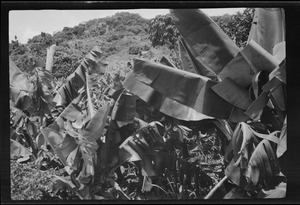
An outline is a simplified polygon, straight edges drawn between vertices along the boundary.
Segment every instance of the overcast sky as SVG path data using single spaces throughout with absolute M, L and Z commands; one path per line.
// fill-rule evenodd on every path
M 169 13 L 169 9 L 132 9 L 128 10 L 13 10 L 9 12 L 9 42 L 14 39 L 15 35 L 19 41 L 24 44 L 27 43 L 28 39 L 43 32 L 53 35 L 53 32 L 57 31 L 61 31 L 65 27 L 73 27 L 85 21 L 104 17 L 111 16 L 118 12 L 123 12 L 138 13 L 143 17 L 149 19 L 153 18 L 157 15 L 161 14 L 164 15 Z M 241 12 L 246 8 L 227 8 L 217 9 L 200 9 L 204 12 L 209 16 L 217 16 L 225 14 L 234 14 L 239 11 Z

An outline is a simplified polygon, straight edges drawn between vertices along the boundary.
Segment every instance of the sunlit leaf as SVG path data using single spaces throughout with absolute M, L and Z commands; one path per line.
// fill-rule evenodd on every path
M 280 8 L 256 8 L 254 14 L 252 26 L 248 37 L 248 43 L 251 39 L 252 40 L 256 42 L 263 48 L 271 54 L 273 55 L 273 49 L 276 44 L 285 41 L 285 37 L 286 33 L 285 30 L 285 26 L 284 9 Z
M 28 160 L 31 155 L 32 155 L 31 151 L 18 142 L 12 139 L 10 139 L 10 158 L 13 159 L 19 159 L 20 162 Z

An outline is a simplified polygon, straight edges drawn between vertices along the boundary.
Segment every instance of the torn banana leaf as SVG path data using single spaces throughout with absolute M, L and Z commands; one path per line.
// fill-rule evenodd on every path
M 234 58 L 239 51 L 239 49 L 234 43 L 222 30 L 217 24 L 200 10 L 198 9 L 171 9 L 170 12 L 174 17 L 175 25 L 176 26 L 188 45 L 190 46 L 192 52 L 195 57 L 207 70 L 212 71 L 216 74 L 219 74 L 224 67 Z
M 179 103 L 167 97 L 163 97 L 163 95 L 149 86 L 139 81 L 134 76 L 133 72 L 129 72 L 126 77 L 126 78 L 123 83 L 123 86 L 129 90 L 132 93 L 136 95 L 141 99 L 154 108 L 165 114 L 175 118 L 177 119 L 186 120 L 196 121 L 204 119 L 208 119 L 213 118 L 205 115 L 204 115 L 189 107 Z
M 275 182 L 274 183 L 274 178 L 275 176 L 279 176 L 280 172 L 280 169 L 277 157 L 271 144 L 268 140 L 264 139 L 258 144 L 251 157 L 246 171 L 246 176 L 248 184 L 247 188 L 245 189 L 250 190 L 254 190 L 258 184 L 259 183 L 260 183 L 267 187 L 272 187 Z
M 180 38 L 178 41 L 179 53 L 182 64 L 182 70 L 183 70 L 197 74 L 204 76 L 209 77 L 212 79 L 216 77 L 216 75 L 212 72 L 207 69 L 206 68 L 206 67 L 202 65 L 200 61 L 195 58 L 196 54 L 193 54 L 192 51 L 187 44 L 184 39 L 185 38 Z
M 248 119 L 248 117 L 243 113 L 244 111 L 227 102 L 213 91 L 211 87 L 217 84 L 206 77 L 198 75 L 178 69 L 174 69 L 164 65 L 157 63 L 140 59 L 134 59 L 133 75 L 129 73 L 123 84 L 125 88 L 156 108 L 158 107 L 160 111 L 175 118 L 174 113 L 182 115 L 177 119 L 190 120 L 195 120 L 191 117 L 199 115 L 193 111 L 195 111 L 201 114 L 202 119 L 204 119 L 208 116 L 222 119 L 226 119 L 230 118 L 234 109 L 242 111 L 234 113 L 236 115 L 241 115 L 241 118 Z M 169 108 L 163 104 L 168 103 Z M 137 83 L 136 79 L 142 83 Z M 163 100 L 158 99 L 159 97 Z M 172 113 L 171 115 L 167 113 Z
M 90 52 L 91 53 L 87 54 L 81 63 L 77 68 L 67 79 L 67 83 L 60 88 L 54 99 L 54 102 L 55 100 L 57 106 L 61 106 L 62 105 L 66 107 L 71 101 L 79 95 L 78 92 L 86 83 L 86 73 L 91 74 L 95 73 L 100 74 L 106 73 L 105 72 L 105 68 L 107 64 L 103 59 L 103 53 L 99 47 L 95 46 Z
M 32 152 L 27 148 L 18 142 L 12 139 L 10 139 L 10 159 L 18 159 L 18 162 L 28 161 L 26 160 L 30 159 L 30 157 L 32 154 Z
M 285 37 L 286 33 L 285 28 L 285 13 L 284 9 L 280 8 L 256 8 L 255 11 L 254 15 L 251 29 L 248 38 L 248 43 L 251 39 L 252 40 L 259 44 L 261 47 L 272 55 L 273 55 L 273 49 L 275 45 L 281 42 L 285 41 Z
M 286 193 L 287 183 L 281 182 L 277 187 L 276 185 L 275 189 L 262 189 L 258 194 L 257 198 L 284 198 L 286 197 Z

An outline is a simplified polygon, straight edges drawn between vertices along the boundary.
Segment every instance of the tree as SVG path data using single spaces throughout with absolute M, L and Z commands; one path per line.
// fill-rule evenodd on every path
M 234 41 L 237 46 L 241 48 L 245 46 L 247 42 L 247 40 L 251 27 L 254 12 L 254 8 L 246 8 L 241 14 L 241 12 L 237 12 L 237 13 L 232 15 L 226 14 L 222 16 L 215 16 L 211 17 L 226 34 Z
M 177 29 L 174 25 L 174 21 L 172 16 L 169 14 L 165 15 L 160 15 L 156 16 L 154 19 L 151 19 L 150 26 L 149 36 L 150 40 L 152 43 L 153 47 L 167 45 L 170 49 L 174 48 L 175 44 L 178 39 L 179 33 Z

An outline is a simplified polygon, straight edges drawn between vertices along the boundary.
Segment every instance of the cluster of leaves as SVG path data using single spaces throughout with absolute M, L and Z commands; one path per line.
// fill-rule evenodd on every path
M 30 199 L 51 198 L 72 199 L 75 195 L 81 199 L 115 200 L 164 199 L 199 199 L 211 197 L 211 191 L 222 186 L 219 198 L 257 198 L 280 197 L 285 195 L 286 178 L 280 171 L 278 159 L 285 151 L 286 125 L 284 107 L 284 102 L 280 101 L 284 87 L 284 62 L 276 67 L 275 72 L 262 71 L 257 73 L 250 90 L 253 100 L 243 93 L 244 88 L 236 83 L 239 78 L 232 72 L 226 73 L 237 81 L 218 75 L 223 80 L 219 82 L 212 81 L 210 74 L 204 70 L 205 59 L 199 55 L 204 54 L 215 60 L 216 66 L 221 66 L 223 58 L 210 51 L 210 45 L 216 42 L 232 48 L 232 53 L 240 51 L 232 43 L 220 38 L 222 31 L 200 12 L 195 10 L 190 13 L 180 10 L 172 10 L 172 14 L 180 16 L 175 22 L 182 35 L 181 67 L 177 69 L 177 63 L 164 57 L 158 62 L 136 59 L 125 78 L 119 69 L 112 75 L 108 73 L 103 51 L 97 47 L 91 50 L 73 71 L 62 85 L 51 83 L 52 75 L 37 66 L 27 78 L 12 62 L 10 66 L 11 86 L 11 157 L 19 162 L 34 161 L 38 169 L 47 170 L 61 170 L 52 179 L 50 191 L 48 182 L 43 188 L 25 183 L 24 188 Z M 190 24 L 193 32 L 202 33 L 196 39 L 187 35 L 188 29 L 186 23 L 191 17 L 199 19 L 204 25 Z M 208 48 L 200 54 L 194 47 L 199 40 Z M 115 28 L 120 19 L 108 21 L 109 30 Z M 211 99 L 216 99 L 215 103 L 225 105 L 219 112 L 215 112 L 216 107 Z M 14 166 L 12 174 L 19 174 L 18 168 Z M 69 63 L 68 56 L 58 55 Z M 243 100 L 232 98 L 243 94 Z M 232 90 L 239 90 L 235 95 L 229 95 Z M 33 173 L 33 178 L 40 176 L 38 171 Z M 221 115 L 229 121 L 216 119 Z M 36 116 L 40 124 L 32 123 Z M 37 197 L 31 192 L 38 188 Z M 200 29 L 208 29 L 211 33 L 205 33 Z M 216 67 L 212 67 L 213 74 L 217 74 Z M 200 86 L 195 89 L 189 89 L 196 84 Z M 13 186 L 18 187 L 17 181 L 13 181 Z M 259 104 L 251 107 L 249 102 Z M 231 88 L 224 91 L 222 86 Z M 47 182 L 41 181 L 41 187 Z M 230 119 L 236 123 L 229 124 Z M 222 52 L 227 54 L 229 49 Z M 267 105 L 268 101 L 274 106 Z M 53 86 L 59 89 L 52 90 Z M 225 112 L 230 109 L 230 114 Z
M 49 168 L 42 171 L 38 169 L 34 162 L 20 163 L 16 162 L 15 160 L 11 160 L 11 178 L 10 176 L 11 184 L 11 199 L 14 200 L 73 200 L 80 199 L 76 195 L 70 192 L 65 191 L 61 191 L 57 193 L 52 192 L 52 180 L 53 176 L 64 176 L 64 169 L 57 170 L 59 169 Z
M 170 48 L 174 48 L 176 42 L 177 42 L 179 35 L 178 29 L 174 26 L 174 22 L 172 16 L 169 14 L 166 15 L 159 15 L 152 19 L 151 20 L 149 32 L 149 38 L 152 43 L 153 48 L 154 47 L 159 46 L 166 45 Z

